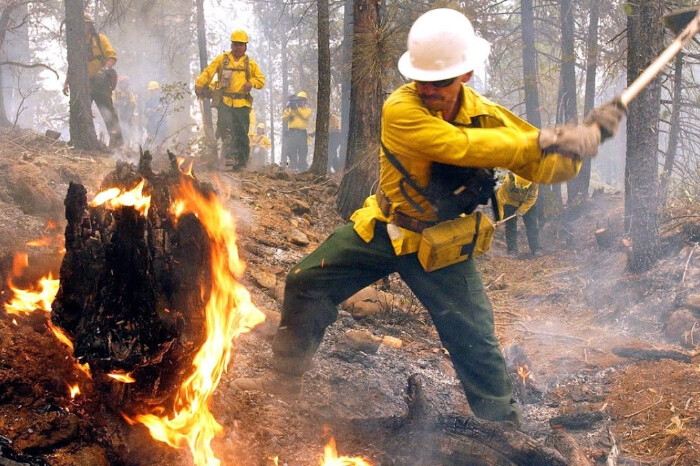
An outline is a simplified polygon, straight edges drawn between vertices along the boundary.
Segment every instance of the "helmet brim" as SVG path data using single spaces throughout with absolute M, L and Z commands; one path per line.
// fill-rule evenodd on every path
M 401 74 L 407 78 L 418 81 L 437 81 L 456 77 L 470 72 L 480 65 L 486 62 L 490 51 L 490 43 L 481 37 L 476 36 L 472 39 L 473 43 L 470 48 L 468 57 L 466 61 L 457 65 L 437 70 L 427 70 L 414 67 L 411 61 L 409 52 L 405 52 L 398 61 L 398 69 Z

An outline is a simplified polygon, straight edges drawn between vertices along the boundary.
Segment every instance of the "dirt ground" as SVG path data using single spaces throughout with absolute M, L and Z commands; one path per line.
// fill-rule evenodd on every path
M 627 246 L 623 242 L 623 194 L 607 192 L 593 196 L 585 213 L 575 220 L 560 219 L 546 224 L 542 232 L 543 255 L 506 255 L 503 230 L 498 230 L 491 252 L 476 259 L 494 309 L 497 335 L 507 355 L 521 348 L 529 359 L 532 374 L 526 388 L 516 375 L 513 379 L 525 416 L 524 432 L 543 442 L 553 428 L 565 429 L 578 443 L 590 464 L 653 465 L 700 465 L 700 365 L 689 360 L 642 360 L 614 355 L 613 348 L 668 349 L 692 356 L 697 348 L 670 340 L 666 331 L 671 313 L 684 306 L 686 298 L 700 289 L 700 227 L 683 221 L 663 221 L 662 256 L 653 270 L 636 276 L 625 271 Z M 212 400 L 212 412 L 225 431 L 212 445 L 224 465 L 319 465 L 329 433 L 336 437 L 339 454 L 364 457 L 373 464 L 393 464 L 371 439 L 344 435 L 350 422 L 401 416 L 406 413 L 405 391 L 409 375 L 419 374 L 432 410 L 442 414 L 466 414 L 470 411 L 446 354 L 427 314 L 398 277 L 390 276 L 387 292 L 392 299 L 382 312 L 358 319 L 342 309 L 337 322 L 329 328 L 312 370 L 306 375 L 303 395 L 296 399 L 235 391 L 231 382 L 235 377 L 259 374 L 268 368 L 272 323 L 240 338 L 232 361 Z M 71 354 L 52 335 L 41 310 L 21 318 L 0 311 L 0 464 L 103 465 L 192 465 L 189 450 L 175 450 L 151 439 L 145 427 L 128 425 L 101 401 L 88 378 L 75 368 Z M 241 254 L 248 266 L 243 280 L 257 307 L 278 312 L 285 273 L 343 222 L 333 206 L 340 179 L 288 174 L 267 167 L 262 173 L 216 173 L 195 165 L 195 177 L 213 182 L 236 217 Z M 48 271 L 57 272 L 61 257 L 58 251 L 63 224 L 62 202 L 69 181 L 83 182 L 91 196 L 119 157 L 136 162 L 136 154 L 81 154 L 32 133 L 0 133 L 0 253 L 3 302 L 13 295 L 6 285 L 15 251 L 29 252 L 30 268 L 19 284 L 28 285 Z M 400 349 L 382 345 L 374 353 L 349 348 L 346 337 L 349 330 L 366 330 L 379 337 L 390 336 L 402 340 Z M 613 248 L 600 249 L 593 234 L 603 224 L 616 234 Z M 29 248 L 25 243 L 43 236 L 58 237 L 50 246 Z M 82 393 L 71 400 L 67 385 L 79 383 Z M 681 206 L 672 216 L 680 218 L 690 214 Z M 520 231 L 520 250 L 527 250 L 524 231 Z M 59 221 L 56 228 L 46 231 L 47 220 Z M 164 157 L 156 156 L 153 168 L 165 163 Z M 299 241 L 298 231 L 309 240 Z

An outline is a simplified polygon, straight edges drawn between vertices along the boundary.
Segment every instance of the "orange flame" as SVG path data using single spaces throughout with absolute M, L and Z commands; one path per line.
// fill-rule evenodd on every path
M 90 202 L 90 206 L 94 207 L 106 204 L 108 208 L 114 209 L 121 206 L 132 206 L 145 217 L 148 215 L 148 211 L 150 207 L 151 195 L 143 195 L 143 189 L 145 185 L 145 180 L 142 180 L 139 184 L 130 190 L 126 191 L 117 187 L 108 189 L 97 194 L 94 199 Z
M 5 303 L 5 309 L 8 314 L 18 315 L 29 314 L 39 309 L 49 313 L 51 310 L 51 304 L 55 298 L 59 288 L 59 280 L 54 278 L 50 271 L 46 276 L 40 279 L 38 286 L 27 289 L 22 289 L 15 287 L 12 281 L 12 276 L 7 282 L 8 288 L 12 291 L 14 295 L 11 301 Z M 13 277 L 19 276 L 28 265 L 28 256 L 24 253 L 15 254 L 13 261 Z
M 530 372 L 529 367 L 526 363 L 525 365 L 518 365 L 517 368 L 518 375 L 521 377 L 523 385 L 527 385 L 527 380 L 531 375 L 531 370 Z
M 235 279 L 243 274 L 245 266 L 239 258 L 236 244 L 235 223 L 231 215 L 216 196 L 205 197 L 196 190 L 189 178 L 183 177 L 171 211 L 178 216 L 188 212 L 198 216 L 211 241 L 211 258 L 212 280 L 210 296 L 205 308 L 207 333 L 206 339 L 193 360 L 193 373 L 181 386 L 176 396 L 173 413 L 170 417 L 159 416 L 157 410 L 153 413 L 137 415 L 133 419 L 126 415 L 125 419 L 131 423 L 140 422 L 149 429 L 152 437 L 177 448 L 189 446 L 195 465 L 219 466 L 220 462 L 215 456 L 210 444 L 214 436 L 224 429 L 214 418 L 209 409 L 210 399 L 229 363 L 232 347 L 232 340 L 264 320 L 264 315 L 250 302 L 250 293 Z
M 370 466 L 372 465 L 361 457 L 350 457 L 346 456 L 338 457 L 335 439 L 331 437 L 328 443 L 324 448 L 324 456 L 322 466 Z
M 80 388 L 78 384 L 73 385 L 67 384 L 69 391 L 71 399 L 75 399 L 77 395 L 81 394 Z
M 108 376 L 109 377 L 119 382 L 127 384 L 136 382 L 136 379 L 133 378 L 130 373 L 116 372 L 117 371 L 107 374 Z
M 34 247 L 54 247 L 61 254 L 65 253 L 64 241 L 65 243 L 64 235 L 57 231 L 56 230 L 58 226 L 54 221 L 48 219 L 46 227 L 43 232 L 41 237 L 38 239 L 29 241 L 25 243 L 27 246 Z

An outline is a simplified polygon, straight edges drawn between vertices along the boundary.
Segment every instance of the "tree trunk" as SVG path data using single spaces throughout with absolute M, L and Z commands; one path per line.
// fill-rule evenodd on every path
M 658 176 L 657 172 L 659 112 L 661 87 L 658 75 L 630 104 L 627 120 L 628 130 L 625 176 L 626 196 L 625 215 L 629 222 L 632 251 L 628 256 L 627 268 L 633 272 L 643 272 L 650 269 L 657 261 L 659 240 L 658 227 Z M 628 85 L 635 79 L 661 51 L 663 42 L 662 15 L 664 2 L 660 0 L 649 0 L 635 5 L 630 5 L 631 12 L 627 15 L 628 53 Z
M 65 0 L 68 71 L 68 81 L 70 88 L 70 108 L 69 112 L 70 144 L 79 149 L 94 150 L 102 148 L 95 131 L 91 110 L 91 100 L 87 67 L 87 56 L 84 25 L 85 24 L 83 2 L 79 0 Z
M 542 125 L 541 121 L 538 85 L 539 80 L 538 75 L 538 56 L 535 44 L 535 32 L 533 0 L 521 0 L 521 35 L 523 43 L 523 73 L 526 113 L 526 117 L 527 121 L 538 128 Z M 537 218 L 540 226 L 544 225 L 545 219 L 545 209 L 544 205 L 546 201 L 545 192 L 551 189 L 547 186 L 541 186 L 538 192 L 537 209 Z
M 340 135 L 341 139 L 340 150 L 339 156 L 341 161 L 341 169 L 344 170 L 347 158 L 350 115 L 350 106 L 351 86 L 352 68 L 351 64 L 352 56 L 353 28 L 353 20 L 354 16 L 353 7 L 353 0 L 344 0 L 343 42 L 342 49 L 342 65 L 341 114 L 341 131 Z
M 0 66 L 0 126 L 8 126 L 12 123 L 9 120 L 5 100 L 6 94 L 5 89 L 9 88 L 6 70 L 6 68 Z M 7 55 L 4 45 L 7 31 L 9 26 L 12 13 L 17 6 L 16 4 L 10 3 L 1 10 L 0 17 L 0 50 L 3 50 L 3 58 Z
M 378 147 L 382 97 L 381 78 L 381 66 L 375 66 L 370 70 L 356 70 L 359 53 L 367 54 L 369 50 L 375 50 L 378 55 L 377 38 L 379 34 L 379 14 L 377 2 L 365 0 L 356 0 L 354 5 L 353 62 L 351 93 L 350 128 L 349 132 L 346 168 L 338 194 L 337 205 L 342 216 L 347 219 L 352 212 L 361 206 L 364 200 L 376 187 L 378 176 Z
M 661 177 L 660 198 L 660 204 L 664 206 L 668 195 L 668 187 L 671 179 L 676 157 L 680 126 L 681 97 L 683 88 L 682 81 L 682 75 L 684 56 L 682 51 L 675 57 L 674 72 L 674 80 L 673 93 L 671 107 L 671 113 L 668 145 L 663 170 Z
M 574 46 L 574 29 L 573 4 L 571 0 L 560 0 L 560 16 L 562 40 L 561 44 L 562 50 L 562 64 L 561 68 L 558 99 L 557 122 L 559 124 L 571 123 L 576 124 L 578 120 L 577 115 L 577 91 L 575 65 L 576 67 L 576 58 Z M 578 187 L 575 182 L 567 182 L 567 204 L 571 204 L 581 194 Z
M 314 155 L 310 171 L 316 175 L 325 175 L 327 171 L 328 159 L 328 129 L 330 106 L 330 86 L 331 82 L 330 67 L 330 33 L 328 0 L 317 0 L 318 16 L 318 82 L 315 139 Z
M 209 99 L 202 99 L 202 112 L 206 149 L 206 156 L 210 161 L 214 161 L 218 158 L 217 149 L 217 145 L 213 125 L 213 118 L 212 114 L 211 103 Z M 204 0 L 196 0 L 197 22 L 197 35 L 200 67 L 200 71 L 204 70 L 208 64 L 208 55 L 206 45 L 206 26 L 204 12 Z
M 584 101 L 584 115 L 594 108 L 595 102 L 596 79 L 598 47 L 598 33 L 599 13 L 598 4 L 599 0 L 591 0 L 587 41 L 586 68 L 586 83 Z M 577 178 L 568 182 L 567 192 L 575 192 L 584 199 L 587 199 L 590 185 L 591 169 L 591 158 L 584 158 L 580 172 Z

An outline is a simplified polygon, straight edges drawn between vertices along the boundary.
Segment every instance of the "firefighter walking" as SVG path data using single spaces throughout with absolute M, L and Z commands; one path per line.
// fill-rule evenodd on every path
M 235 170 L 246 168 L 250 155 L 250 143 L 248 133 L 250 125 L 250 115 L 253 99 L 251 89 L 262 89 L 266 79 L 256 62 L 246 54 L 249 40 L 247 33 L 242 30 L 236 30 L 231 35 L 231 50 L 216 57 L 202 72 L 196 81 L 195 92 L 199 98 L 212 97 L 212 105 L 218 109 L 217 132 L 222 140 L 222 150 L 226 165 Z M 218 79 L 218 88 L 212 92 L 209 86 L 216 75 Z

